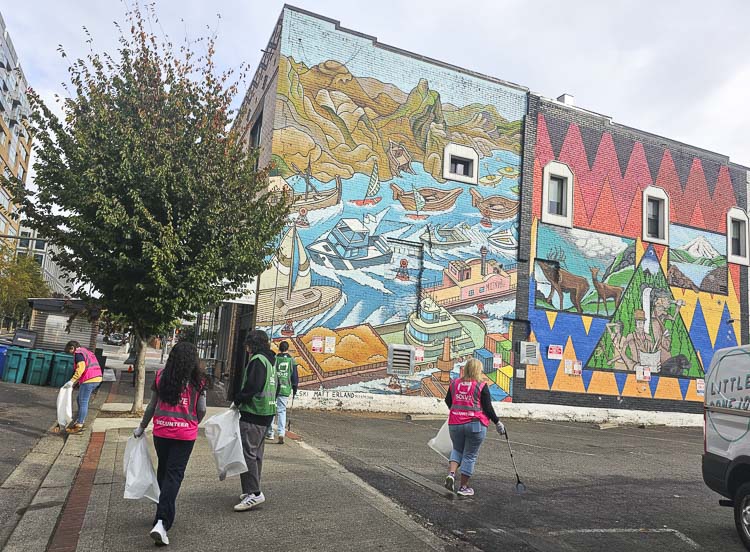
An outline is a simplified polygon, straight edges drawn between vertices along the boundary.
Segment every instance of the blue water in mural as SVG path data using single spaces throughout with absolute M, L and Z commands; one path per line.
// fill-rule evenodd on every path
M 499 249 L 486 238 L 501 230 L 510 230 L 517 240 L 517 217 L 501 221 L 491 221 L 491 227 L 482 226 L 480 213 L 472 204 L 469 189 L 474 188 L 484 196 L 499 195 L 513 199 L 519 199 L 513 188 L 519 185 L 519 178 L 503 178 L 495 187 L 467 185 L 451 181 L 439 183 L 416 161 L 411 165 L 416 174 L 402 172 L 401 176 L 380 184 L 380 202 L 375 205 L 360 207 L 349 202 L 364 198 L 370 178 L 370 174 L 355 174 L 352 178 L 342 181 L 342 202 L 334 206 L 307 212 L 310 228 L 298 227 L 298 233 L 311 261 L 313 285 L 318 282 L 341 287 L 343 291 L 342 299 L 328 311 L 306 320 L 295 322 L 296 334 L 303 334 L 314 326 L 339 328 L 368 322 L 372 325 L 404 321 L 416 308 L 418 265 L 415 247 L 391 245 L 394 254 L 389 262 L 352 270 L 343 270 L 316 262 L 310 252 L 310 245 L 323 239 L 342 218 L 357 219 L 375 235 L 418 243 L 429 225 L 433 229 L 459 226 L 469 243 L 450 249 L 424 247 L 422 282 L 423 287 L 442 281 L 442 272 L 451 260 L 480 258 L 480 247 L 485 246 L 489 249 L 488 259 L 493 259 L 507 267 L 516 263 L 516 251 Z M 429 216 L 422 220 L 414 220 L 406 216 L 415 211 L 407 211 L 393 196 L 390 183 L 396 184 L 406 192 L 427 187 L 448 190 L 458 188 L 462 190 L 455 204 L 447 211 L 421 212 Z M 512 152 L 497 150 L 479 162 L 480 178 L 509 167 L 520 173 L 520 157 Z M 408 262 L 408 282 L 395 277 L 403 258 Z M 300 176 L 285 179 L 298 192 L 304 192 L 305 184 Z M 312 178 L 312 183 L 321 191 L 333 188 L 336 182 L 322 183 Z M 273 336 L 280 336 L 281 323 L 272 328 Z M 510 311 L 506 306 L 501 314 Z

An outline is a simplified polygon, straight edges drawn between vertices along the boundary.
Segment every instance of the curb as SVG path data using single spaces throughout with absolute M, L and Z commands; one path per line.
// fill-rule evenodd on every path
M 4 486 L 10 481 L 27 483 L 27 502 L 16 510 L 19 515 L 15 524 L 10 526 L 9 535 L 3 549 L 4 552 L 45 552 L 57 527 L 59 516 L 67 502 L 69 494 L 86 452 L 92 433 L 90 429 L 81 435 L 67 435 L 62 441 L 59 434 L 45 435 L 2 485 Z M 89 419 L 95 419 L 109 392 L 109 382 L 103 382 L 89 406 Z M 56 453 L 49 454 L 49 448 L 46 449 L 46 458 L 40 458 L 44 453 L 35 453 L 38 448 L 42 451 L 56 440 L 59 445 Z M 27 474 L 37 474 L 30 480 L 25 478 Z M 89 428 L 94 424 L 90 421 Z

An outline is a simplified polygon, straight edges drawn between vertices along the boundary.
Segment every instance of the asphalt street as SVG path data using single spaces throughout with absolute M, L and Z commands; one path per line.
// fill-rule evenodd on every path
M 507 426 L 521 476 L 529 491 L 521 497 L 515 493 L 515 481 L 506 443 L 493 431 L 483 445 L 472 484 L 477 494 L 472 499 L 460 499 L 441 488 L 448 464 L 425 445 L 443 423 L 438 420 L 406 421 L 404 417 L 386 416 L 375 417 L 338 413 L 301 411 L 291 413 L 292 429 L 399 504 L 432 530 L 461 537 L 482 550 L 553 551 L 625 551 L 744 550 L 734 528 L 732 510 L 718 505 L 718 495 L 706 488 L 701 478 L 702 430 L 698 428 L 646 428 L 624 427 L 602 430 L 586 424 L 508 420 Z
M 0 382 L 0 450 L 0 485 L 34 446 L 42 435 L 46 433 L 56 422 L 56 400 L 58 392 L 56 388 L 12 384 L 4 382 Z

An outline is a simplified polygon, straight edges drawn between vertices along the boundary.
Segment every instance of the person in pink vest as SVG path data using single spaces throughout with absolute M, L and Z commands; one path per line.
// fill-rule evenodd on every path
M 173 524 L 175 516 L 175 503 L 198 432 L 198 426 L 206 412 L 206 381 L 195 345 L 188 342 L 181 342 L 173 347 L 163 370 L 158 371 L 153 385 L 151 398 L 140 423 L 133 433 L 136 438 L 140 438 L 152 419 L 154 424 L 153 437 L 158 460 L 157 477 L 160 489 L 160 496 L 150 536 L 157 545 L 169 545 L 168 532 Z
M 452 380 L 445 401 L 450 410 L 448 422 L 450 435 L 453 447 L 450 455 L 449 472 L 445 480 L 445 487 L 454 492 L 456 472 L 460 466 L 460 484 L 457 494 L 461 496 L 474 496 L 474 491 L 469 485 L 469 480 L 473 474 L 480 447 L 485 438 L 491 420 L 500 435 L 505 434 L 505 428 L 494 411 L 488 386 L 483 379 L 482 363 L 473 357 L 463 366 L 463 377 Z
M 72 377 L 63 387 L 68 388 L 77 385 L 78 389 L 77 400 L 78 412 L 74 423 L 65 430 L 70 434 L 80 434 L 83 430 L 88 411 L 89 400 L 94 392 L 100 385 L 102 381 L 102 370 L 94 353 L 83 347 L 76 341 L 69 341 L 64 348 L 65 352 L 74 355 L 74 373 Z

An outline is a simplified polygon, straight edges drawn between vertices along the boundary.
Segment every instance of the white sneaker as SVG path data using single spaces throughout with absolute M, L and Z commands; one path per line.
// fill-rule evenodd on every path
M 169 540 L 166 531 L 161 520 L 158 520 L 153 528 L 150 533 L 151 537 L 157 545 L 169 545 Z
M 234 506 L 234 511 L 239 512 L 246 511 L 265 502 L 265 498 L 262 492 L 258 495 L 250 494 L 244 497 L 240 503 Z

